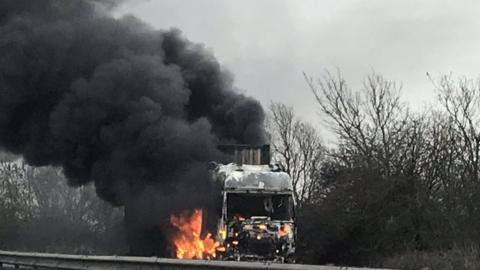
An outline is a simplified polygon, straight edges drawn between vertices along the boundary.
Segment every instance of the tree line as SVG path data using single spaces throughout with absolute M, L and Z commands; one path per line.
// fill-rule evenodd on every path
M 336 136 L 336 144 L 326 145 L 316 126 L 298 117 L 293 107 L 279 103 L 269 105 L 266 128 L 270 137 L 273 161 L 279 164 L 291 175 L 297 202 L 298 228 L 298 260 L 307 263 L 398 267 L 394 258 L 420 253 L 429 254 L 447 254 L 453 250 L 477 252 L 480 241 L 480 182 L 480 81 L 447 75 L 431 79 L 437 98 L 422 111 L 413 111 L 401 98 L 401 84 L 376 73 L 366 76 L 360 89 L 352 89 L 340 72 L 326 72 L 319 78 L 304 76 L 320 112 L 321 128 L 330 130 Z M 123 209 L 113 207 L 98 199 L 92 186 L 69 188 L 60 170 L 52 167 L 38 168 L 30 167 L 16 157 L 3 154 L 0 161 L 0 248 L 41 251 L 113 253 L 122 254 L 126 252 L 123 228 Z M 470 261 L 479 262 L 476 254 Z
M 478 80 L 459 78 L 448 75 L 430 79 L 435 90 L 436 100 L 423 111 L 414 112 L 401 99 L 401 84 L 374 73 L 366 76 L 360 89 L 352 89 L 339 71 L 334 73 L 326 72 L 320 78 L 304 77 L 316 100 L 325 127 L 332 131 L 337 137 L 337 144 L 328 148 L 323 144 L 317 131 L 309 124 L 295 117 L 293 108 L 280 104 L 272 104 L 270 109 L 272 140 L 274 146 L 276 161 L 282 163 L 292 176 L 299 203 L 299 255 L 302 261 L 313 263 L 331 263 L 351 265 L 381 265 L 390 258 L 414 252 L 447 252 L 453 249 L 473 249 L 476 253 L 480 237 L 480 194 L 479 173 L 480 137 L 480 84 Z
M 2 153 L 0 159 L 0 249 L 44 252 L 77 253 L 87 254 L 93 252 L 102 254 L 115 253 L 122 254 L 126 250 L 123 236 L 123 209 L 114 208 L 107 203 L 98 199 L 93 186 L 83 186 L 75 188 L 69 187 L 60 169 L 52 167 L 45 167 L 37 168 L 28 166 L 21 158 Z

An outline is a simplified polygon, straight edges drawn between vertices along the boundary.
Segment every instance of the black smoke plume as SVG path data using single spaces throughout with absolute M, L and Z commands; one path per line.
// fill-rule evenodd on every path
M 99 197 L 118 205 L 130 204 L 136 214 L 130 218 L 133 223 L 152 223 L 161 222 L 150 217 L 207 203 L 213 184 L 209 183 L 206 166 L 207 162 L 224 158 L 215 146 L 224 143 L 264 143 L 266 138 L 263 128 L 264 113 L 258 101 L 235 92 L 231 77 L 203 46 L 186 40 L 178 30 L 155 30 L 132 16 L 114 18 L 108 14 L 115 1 L 59 0 L 1 0 L 0 5 L 0 147 L 23 156 L 28 163 L 38 166 L 51 165 L 62 167 L 71 185 L 76 186 L 94 182 Z

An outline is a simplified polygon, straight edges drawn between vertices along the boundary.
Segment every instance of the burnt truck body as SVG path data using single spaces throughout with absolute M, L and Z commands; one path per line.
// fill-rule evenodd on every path
M 257 148 L 243 146 L 239 151 L 237 147 L 235 162 L 227 164 L 216 164 L 212 170 L 212 177 L 223 185 L 222 194 L 222 207 L 218 222 L 218 232 L 217 239 L 221 245 L 219 257 L 225 260 L 294 262 L 296 229 L 295 224 L 295 203 L 292 184 L 290 176 L 277 166 L 263 163 L 269 162 L 269 158 L 265 158 L 265 147 Z

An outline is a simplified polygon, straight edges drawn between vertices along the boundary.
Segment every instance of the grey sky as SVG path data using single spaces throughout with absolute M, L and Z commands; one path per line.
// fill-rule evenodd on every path
M 320 126 L 313 97 L 303 79 L 302 70 L 316 77 L 326 69 L 340 68 L 350 85 L 358 88 L 364 75 L 373 69 L 386 77 L 403 83 L 404 100 L 418 108 L 434 99 L 433 88 L 426 75 L 427 71 L 434 75 L 452 72 L 457 75 L 477 77 L 480 63 L 480 1 L 402 0 L 234 0 L 153 0 L 127 4 L 119 9 L 118 14 L 132 13 L 156 28 L 179 27 L 190 40 L 204 43 L 235 76 L 237 86 L 267 105 L 271 100 L 293 105 L 299 115 Z

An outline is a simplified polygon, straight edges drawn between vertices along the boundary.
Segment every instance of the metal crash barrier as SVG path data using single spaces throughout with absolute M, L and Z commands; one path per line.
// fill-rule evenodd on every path
M 103 270 L 125 269 L 140 270 L 148 270 L 152 269 L 159 270 L 239 270 L 249 269 L 282 270 L 369 270 L 374 268 L 361 268 L 349 267 L 327 266 L 292 264 L 280 264 L 253 262 L 221 261 L 191 260 L 182 260 L 151 257 L 104 256 L 69 255 L 65 254 L 33 253 L 0 251 L 0 266 L 11 267 L 17 268 L 22 267 L 50 269 L 61 269 L 90 270 L 94 269 Z

